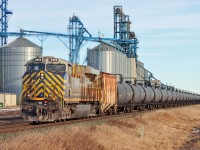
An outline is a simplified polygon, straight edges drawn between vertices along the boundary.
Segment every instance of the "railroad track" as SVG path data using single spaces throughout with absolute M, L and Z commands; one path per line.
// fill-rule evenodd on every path
M 139 111 L 135 111 L 132 113 L 123 113 L 121 114 L 108 116 L 98 117 L 84 119 L 74 120 L 62 121 L 64 122 L 48 123 L 32 125 L 31 124 L 26 122 L 27 123 L 22 123 L 14 124 L 10 125 L 0 126 L 0 134 L 14 133 L 17 132 L 27 130 L 34 129 L 45 128 L 58 126 L 62 125 L 66 125 L 82 123 L 90 122 L 101 121 L 111 119 L 123 117 L 126 118 L 132 117 L 139 116 L 145 113 L 148 113 L 156 111 L 162 109 L 155 109 L 151 110 Z M 168 107 L 166 108 L 163 109 L 172 109 L 181 108 L 179 107 Z M 187 106 L 181 106 L 184 107 L 189 107 Z
M 30 125 L 29 123 L 20 123 L 16 124 L 2 126 L 0 128 L 0 134 L 9 133 L 11 133 L 21 131 L 27 129 L 29 129 Z
M 50 123 L 40 124 L 32 125 L 29 123 L 23 123 L 15 125 L 16 124 L 11 125 L 1 126 L 0 129 L 0 134 L 3 134 L 17 132 L 25 130 L 34 129 L 42 128 L 55 127 L 53 126 L 67 125 L 80 123 L 93 122 L 98 120 L 99 121 L 107 119 L 122 117 L 126 117 L 131 116 L 131 117 L 135 116 L 139 114 L 146 113 L 144 112 L 134 112 L 136 113 L 122 114 L 114 115 L 110 116 L 98 117 L 84 119 L 74 120 L 70 120 L 62 122 Z

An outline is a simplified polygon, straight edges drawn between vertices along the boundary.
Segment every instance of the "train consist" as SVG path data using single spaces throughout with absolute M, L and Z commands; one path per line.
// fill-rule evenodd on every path
M 200 95 L 185 92 L 171 88 L 165 88 L 149 86 L 143 86 L 138 84 L 134 84 L 130 82 L 117 82 L 117 77 L 111 74 L 105 73 L 88 66 L 83 66 L 71 63 L 62 59 L 51 57 L 45 57 L 41 58 L 36 58 L 27 62 L 26 67 L 26 71 L 23 77 L 23 87 L 21 95 L 22 99 L 21 105 L 22 107 L 22 117 L 26 120 L 33 122 L 49 122 L 53 121 L 94 116 L 116 114 L 121 111 L 125 112 L 130 112 L 136 109 L 140 110 L 157 108 L 162 107 L 176 106 L 196 103 L 200 99 Z

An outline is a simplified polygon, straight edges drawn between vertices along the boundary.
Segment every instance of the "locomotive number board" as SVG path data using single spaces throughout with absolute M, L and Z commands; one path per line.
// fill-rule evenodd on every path
M 35 57 L 34 62 L 42 62 L 42 58 L 36 58 Z
M 50 58 L 49 61 L 52 62 L 58 62 L 58 59 L 56 58 Z

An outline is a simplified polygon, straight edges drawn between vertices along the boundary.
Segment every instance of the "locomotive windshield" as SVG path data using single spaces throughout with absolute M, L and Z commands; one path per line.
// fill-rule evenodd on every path
M 41 63 L 36 64 L 34 63 L 30 63 L 32 64 L 28 64 L 27 69 L 27 71 L 32 72 L 32 71 L 45 70 L 45 64 Z
M 64 64 L 47 64 L 46 67 L 47 71 L 56 72 L 62 72 L 66 71 L 66 65 Z

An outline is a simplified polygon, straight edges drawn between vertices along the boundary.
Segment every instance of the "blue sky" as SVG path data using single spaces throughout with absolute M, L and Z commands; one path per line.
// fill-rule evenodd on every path
M 132 22 L 132 28 L 139 40 L 139 50 L 138 48 L 139 59 L 144 62 L 147 69 L 153 72 L 154 75 L 164 83 L 174 85 L 178 88 L 200 93 L 200 12 L 200 0 L 141 0 L 139 1 L 133 0 L 75 0 L 71 1 L 67 0 L 18 0 L 16 1 L 9 1 L 8 8 L 14 12 L 9 21 L 9 31 L 19 31 L 19 28 L 23 28 L 29 30 L 46 31 L 50 32 L 67 33 L 68 18 L 73 15 L 73 13 L 79 17 L 92 35 L 97 36 L 99 31 L 104 34 L 104 37 L 113 37 L 113 5 L 122 5 L 125 13 L 129 15 Z M 54 38 L 48 38 L 44 43 L 44 55 L 51 55 L 63 58 L 68 60 L 68 49 L 60 43 L 58 39 Z M 85 52 L 87 47 L 91 48 L 98 44 L 88 42 L 81 50 L 81 60 L 85 59 Z M 41 43 L 35 38 L 28 38 L 39 45 Z M 10 42 L 14 38 L 9 38 Z

